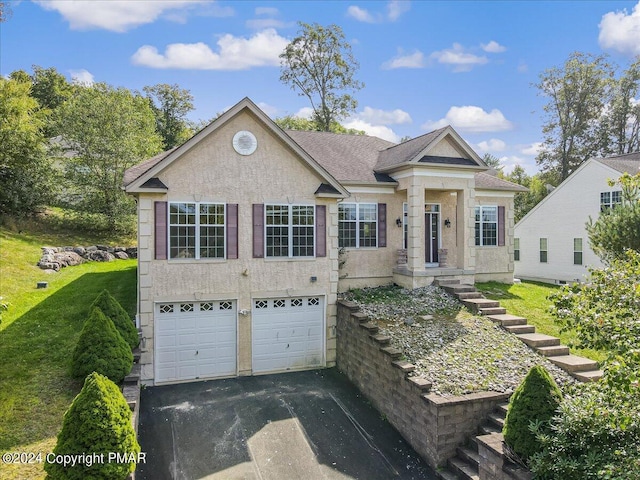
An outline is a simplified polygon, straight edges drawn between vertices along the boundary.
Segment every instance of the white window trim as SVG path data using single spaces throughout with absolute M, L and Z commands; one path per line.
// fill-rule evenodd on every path
M 379 241 L 378 228 L 378 221 L 379 223 L 378 214 L 378 202 L 341 202 L 337 205 L 339 210 L 341 205 L 354 205 L 356 208 L 356 217 L 355 219 L 356 229 L 355 246 L 343 247 L 339 248 L 352 249 L 377 249 Z M 375 225 L 375 245 L 364 246 L 360 246 L 360 223 L 361 221 L 359 217 L 360 209 L 360 205 L 374 205 L 375 207 L 376 220 L 374 221 Z M 341 221 L 338 218 L 338 228 Z M 371 223 L 371 221 L 366 221 L 367 223 Z
M 549 263 L 548 260 L 548 256 L 549 246 L 548 237 L 539 237 L 539 263 Z M 543 252 L 545 252 L 545 261 L 543 262 L 541 258 L 542 251 Z M 542 240 L 545 240 L 545 249 L 542 249 Z
M 623 201 L 622 196 L 622 190 L 613 190 L 611 191 L 606 191 L 600 192 L 600 211 L 602 212 L 612 208 L 617 205 L 621 205 Z M 613 193 L 619 193 L 620 198 L 620 202 L 613 202 Z M 609 198 L 608 202 L 603 202 L 602 197 L 603 194 L 608 194 Z
M 514 237 L 514 262 L 519 262 L 521 257 L 520 238 L 521 237 Z M 518 257 L 516 260 L 515 256 L 516 258 L 515 252 L 517 251 L 518 253 Z
M 573 240 L 573 264 L 576 265 L 580 266 L 584 264 L 584 242 L 582 237 L 574 237 Z M 581 261 L 580 263 L 576 263 L 575 258 L 576 260 L 576 253 L 580 253 L 581 255 Z M 576 240 L 580 239 L 580 250 L 576 250 Z
M 263 220 L 264 226 L 263 238 L 264 252 L 264 259 L 309 259 L 316 258 L 316 217 L 317 213 L 315 204 L 304 204 L 298 203 L 294 204 L 280 203 L 264 203 L 264 216 Z M 269 225 L 267 225 L 267 211 L 269 206 L 284 206 L 288 207 L 288 214 L 287 212 L 288 221 L 287 225 L 288 231 L 288 256 L 268 256 L 267 231 Z M 313 221 L 312 225 L 313 231 L 313 255 L 309 256 L 293 256 L 293 230 L 292 215 L 293 207 L 313 207 Z
M 167 209 L 167 256 L 169 261 L 190 261 L 194 260 L 213 261 L 227 260 L 227 224 L 228 220 L 227 203 L 219 202 L 207 202 L 179 201 L 169 201 Z M 194 204 L 196 209 L 195 238 L 195 256 L 186 258 L 176 257 L 171 257 L 171 226 L 182 226 L 180 225 L 175 225 L 170 223 L 171 213 L 171 204 Z M 210 205 L 222 205 L 224 208 L 224 219 L 223 230 L 224 248 L 223 257 L 200 257 L 200 233 L 199 208 L 201 204 Z
M 475 247 L 485 247 L 494 248 L 498 246 L 499 229 L 498 206 L 496 205 L 476 205 L 474 208 L 474 241 Z M 495 245 L 485 245 L 484 242 L 482 225 L 485 223 L 495 223 L 496 227 L 496 241 Z M 491 208 L 495 209 L 495 214 L 496 218 L 495 222 L 482 222 L 482 210 L 486 208 Z M 477 223 L 475 220 L 475 212 L 477 208 L 480 208 L 480 227 L 479 231 L 480 235 L 480 243 L 475 245 L 475 224 Z

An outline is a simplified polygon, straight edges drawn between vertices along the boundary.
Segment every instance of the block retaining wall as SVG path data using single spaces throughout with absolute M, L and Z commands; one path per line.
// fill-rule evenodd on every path
M 337 366 L 357 387 L 429 464 L 435 468 L 445 466 L 448 459 L 455 455 L 457 446 L 463 445 L 469 435 L 476 433 L 481 422 L 499 404 L 509 398 L 509 394 L 482 392 L 460 396 L 444 397 L 429 393 L 430 383 L 426 380 L 408 376 L 416 367 L 402 359 L 402 351 L 390 346 L 388 337 L 378 334 L 378 327 L 363 314 L 355 303 L 341 300 L 338 304 L 337 319 Z

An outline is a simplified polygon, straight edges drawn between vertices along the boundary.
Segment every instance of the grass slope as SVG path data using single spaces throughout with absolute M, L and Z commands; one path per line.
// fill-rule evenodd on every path
M 561 338 L 561 343 L 571 347 L 571 353 L 601 362 L 606 358 L 606 354 L 598 350 L 574 348 L 572 344 L 576 342 L 576 336 L 574 332 L 560 332 L 560 327 L 556 324 L 549 310 L 551 304 L 548 298 L 549 294 L 557 291 L 559 287 L 548 284 L 533 282 L 523 282 L 511 285 L 496 282 L 476 283 L 476 288 L 488 298 L 500 301 L 501 306 L 505 307 L 508 313 L 526 318 L 531 325 L 535 325 L 536 332 Z
M 101 263 L 88 263 L 75 267 L 68 267 L 55 274 L 45 274 L 35 265 L 40 257 L 40 247 L 44 245 L 94 245 L 96 240 L 80 235 L 56 234 L 41 234 L 33 231 L 13 232 L 0 227 L 0 295 L 9 305 L 9 310 L 3 313 L 0 329 L 0 452 L 51 452 L 62 424 L 62 416 L 81 387 L 81 382 L 72 380 L 69 373 L 70 358 L 90 305 L 103 288 L 109 290 L 132 316 L 135 312 L 136 292 L 136 260 Z M 0 479 L 21 479 L 44 478 L 43 464 L 21 465 L 7 465 L 0 463 Z M 37 281 L 47 281 L 50 285 L 45 289 L 36 289 Z

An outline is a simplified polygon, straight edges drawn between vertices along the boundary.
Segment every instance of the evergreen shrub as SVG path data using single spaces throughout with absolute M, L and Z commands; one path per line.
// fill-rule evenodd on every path
M 121 383 L 126 375 L 130 372 L 133 364 L 133 357 L 131 349 L 125 340 L 121 336 L 111 320 L 103 314 L 99 308 L 93 308 L 83 328 L 72 356 L 72 364 L 71 368 L 73 376 L 83 378 L 93 372 L 97 372 L 107 377 L 116 383 Z
M 531 425 L 537 425 L 539 432 L 542 425 L 548 425 L 559 406 L 562 395 L 554 380 L 543 366 L 537 365 L 530 370 L 523 381 L 517 388 L 511 398 L 503 430 L 504 441 L 518 457 L 527 462 L 530 457 L 541 450 L 540 443 L 531 429 Z
M 132 349 L 138 346 L 139 342 L 138 333 L 134 323 L 131 319 L 126 311 L 116 299 L 105 289 L 95 299 L 91 307 L 98 307 L 107 317 L 111 319 L 119 332 Z
M 129 461 L 137 458 L 140 451 L 131 419 L 132 413 L 118 387 L 106 377 L 95 372 L 87 376 L 82 389 L 64 415 L 63 425 L 57 439 L 57 443 L 53 451 L 52 463 L 46 462 L 44 467 L 50 480 L 124 480 L 135 468 L 135 461 Z M 86 460 L 73 466 L 60 464 L 63 455 L 78 455 L 83 453 Z M 109 454 L 126 454 L 119 458 L 109 457 Z

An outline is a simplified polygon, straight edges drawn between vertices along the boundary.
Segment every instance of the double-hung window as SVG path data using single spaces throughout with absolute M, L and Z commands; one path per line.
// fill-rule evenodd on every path
M 498 243 L 498 206 L 475 206 L 475 246 L 496 246 Z
M 514 238 L 514 261 L 520 261 L 520 238 L 516 238 L 518 237 Z
M 617 205 L 622 203 L 622 191 L 614 191 L 610 192 L 600 192 L 600 207 L 601 213 Z
M 265 210 L 265 233 L 266 257 L 313 257 L 315 253 L 315 207 L 311 205 L 289 205 L 267 204 Z
M 171 202 L 169 206 L 169 257 L 173 259 L 180 258 L 193 258 L 197 259 L 212 258 L 225 258 L 225 203 Z
M 357 248 L 364 247 L 378 247 L 378 205 L 374 203 L 341 203 L 339 206 L 339 247 Z
M 547 263 L 548 259 L 548 239 L 546 238 L 539 238 L 539 257 L 540 263 Z
M 583 263 L 583 245 L 582 238 L 574 238 L 573 241 L 573 248 L 574 252 L 573 253 L 574 265 L 582 265 Z

